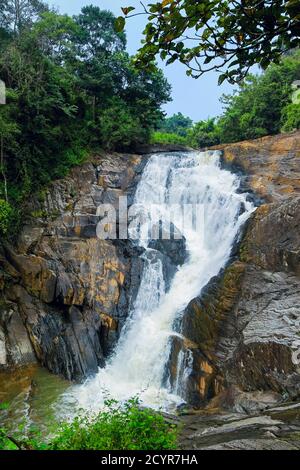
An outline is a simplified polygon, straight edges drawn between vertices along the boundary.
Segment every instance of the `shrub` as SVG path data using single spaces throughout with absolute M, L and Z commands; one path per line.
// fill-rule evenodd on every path
M 193 122 L 189 117 L 185 116 L 180 112 L 162 120 L 159 125 L 158 130 L 163 133 L 175 134 L 181 136 L 186 137 L 189 129 L 191 129 Z
M 2 199 L 0 199 L 0 235 L 6 235 L 8 231 L 12 217 L 13 210 L 9 203 Z
M 53 171 L 52 176 L 54 178 L 60 178 L 66 176 L 71 168 L 77 165 L 81 164 L 87 159 L 88 155 L 88 150 L 83 148 L 79 147 L 78 148 L 74 146 L 74 148 L 69 148 L 63 152 L 61 161 Z
M 283 109 L 282 116 L 282 124 L 283 122 L 282 130 L 283 132 L 287 132 L 299 129 L 300 127 L 300 104 L 298 103 L 290 103 Z
M 174 133 L 154 132 L 151 137 L 151 143 L 154 144 L 172 144 L 187 145 L 187 139 L 184 137 Z
M 214 118 L 210 118 L 204 121 L 197 122 L 189 132 L 188 137 L 189 142 L 192 147 L 199 148 L 209 147 L 220 143 L 219 129 L 216 123 Z
M 126 105 L 122 100 L 112 99 L 109 108 L 103 111 L 100 121 L 100 130 L 102 145 L 103 147 L 110 150 L 113 149 L 121 150 L 129 148 L 140 142 L 147 141 L 147 131 L 142 126 L 139 117 L 135 115 Z
M 245 81 L 241 83 L 239 90 L 232 95 L 224 95 L 221 101 L 225 107 L 225 111 L 219 120 L 218 125 L 220 132 L 220 139 L 222 143 L 233 142 L 249 139 L 258 138 L 267 135 L 273 135 L 280 132 L 282 125 L 282 111 L 289 105 L 292 91 L 291 86 L 292 82 L 299 79 L 300 73 L 300 50 L 295 50 L 288 55 L 282 58 L 279 64 L 271 64 L 263 74 L 254 76 L 250 74 Z
M 168 424 L 162 415 L 150 409 L 140 409 L 137 399 L 133 399 L 122 405 L 113 400 L 106 402 L 106 408 L 95 415 L 91 417 L 86 414 L 82 414 L 76 417 L 72 422 L 62 424 L 58 429 L 55 436 L 49 443 L 45 444 L 36 438 L 21 442 L 21 448 L 39 450 L 167 450 L 176 449 L 177 437 L 177 430 L 176 426 Z M 0 432 L 0 448 L 4 449 L 8 448 L 12 448 L 12 442 L 5 438 L 2 430 L 2 440 Z

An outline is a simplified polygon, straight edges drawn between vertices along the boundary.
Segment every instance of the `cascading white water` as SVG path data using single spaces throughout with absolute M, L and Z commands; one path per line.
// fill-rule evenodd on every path
M 148 246 L 149 242 L 146 237 L 147 224 L 141 227 L 139 244 L 145 248 L 143 256 L 145 263 L 140 286 L 133 310 L 130 313 L 114 353 L 104 369 L 100 369 L 97 375 L 87 380 L 85 384 L 73 388 L 71 392 L 79 407 L 94 410 L 100 409 L 107 395 L 121 401 L 138 395 L 144 404 L 154 407 L 166 407 L 182 402 L 182 398 L 176 394 L 181 390 L 180 384 L 175 384 L 173 393 L 163 383 L 164 374 L 170 351 L 170 339 L 174 334 L 174 322 L 182 313 L 189 301 L 198 296 L 211 277 L 217 275 L 228 260 L 233 243 L 241 226 L 246 220 L 254 209 L 252 203 L 247 201 L 246 194 L 238 194 L 239 180 L 235 175 L 221 168 L 217 151 L 152 155 L 148 162 L 136 191 L 135 202 L 147 212 L 150 204 L 159 205 L 162 219 L 164 215 L 164 208 L 175 207 L 173 222 L 181 231 L 186 240 L 188 259 L 177 271 L 168 291 L 165 284 L 161 257 L 157 256 L 157 252 Z M 181 226 L 182 211 L 185 204 L 199 204 L 205 209 L 202 230 L 189 224 Z

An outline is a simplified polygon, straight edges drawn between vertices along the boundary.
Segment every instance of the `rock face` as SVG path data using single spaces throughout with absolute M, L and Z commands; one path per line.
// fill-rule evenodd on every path
M 300 442 L 299 438 L 300 432 L 300 405 L 296 404 L 288 403 L 283 406 L 274 406 L 274 402 L 268 398 L 269 409 L 263 411 L 260 415 L 256 414 L 250 416 L 244 412 L 242 413 L 211 410 L 203 410 L 182 416 L 177 420 L 181 426 L 181 432 L 179 436 L 179 443 L 180 449 L 191 450 L 300 450 Z M 264 398 L 261 393 L 259 397 L 260 401 Z
M 119 212 L 119 198 L 126 195 L 128 205 L 132 204 L 136 186 L 148 156 L 111 154 L 95 157 L 83 165 L 72 170 L 67 178 L 54 182 L 46 191 L 31 200 L 28 205 L 28 215 L 15 245 L 0 244 L 0 370 L 39 362 L 53 372 L 71 380 L 80 380 L 104 365 L 106 359 L 112 352 L 137 293 L 143 268 L 142 248 L 138 247 L 134 241 L 119 238 L 120 228 L 117 217 L 115 229 L 108 223 L 103 223 L 105 231 L 115 235 L 115 239 L 99 239 L 96 228 L 103 215 L 97 209 L 100 204 L 109 204 L 115 209 L 116 217 Z M 163 260 L 165 281 L 168 286 L 177 268 L 187 256 L 184 239 L 175 240 L 153 240 L 151 245 L 155 255 Z
M 15 247 L 1 246 L 0 254 L 0 369 L 28 364 L 37 361 L 53 372 L 62 375 L 68 379 L 81 379 L 104 364 L 105 358 L 111 351 L 118 337 L 137 289 L 142 268 L 139 249 L 127 240 L 102 240 L 96 237 L 96 226 L 98 222 L 97 207 L 102 203 L 110 203 L 118 210 L 118 197 L 127 194 L 130 205 L 138 178 L 147 159 L 138 156 L 114 154 L 99 156 L 72 171 L 67 178 L 54 182 L 45 193 L 29 202 L 30 217 L 26 221 Z
M 156 153 L 171 152 L 188 152 L 194 149 L 181 144 L 138 144 L 135 149 L 135 152 L 140 155 Z
M 277 394 L 278 400 L 300 398 L 300 180 L 300 132 L 290 134 L 282 135 L 229 145 L 221 148 L 223 164 L 239 173 L 242 178 L 241 191 L 249 191 L 256 195 L 260 205 L 247 225 L 243 238 L 232 263 L 216 278 L 212 279 L 200 297 L 195 299 L 188 305 L 183 320 L 183 333 L 186 338 L 187 348 L 193 352 L 192 372 L 187 380 L 187 398 L 196 405 L 203 405 L 212 399 L 216 406 L 234 407 L 237 402 L 247 410 L 250 398 L 244 399 L 244 394 L 260 391 L 272 391 Z

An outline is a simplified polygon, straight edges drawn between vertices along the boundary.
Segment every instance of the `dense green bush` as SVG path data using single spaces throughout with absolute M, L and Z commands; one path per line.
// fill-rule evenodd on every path
M 166 118 L 160 122 L 158 130 L 163 133 L 167 133 L 181 136 L 186 137 L 189 129 L 191 129 L 193 122 L 189 117 L 185 116 L 180 112 L 178 113 Z
M 139 117 L 134 115 L 120 102 L 114 104 L 102 113 L 100 123 L 101 121 L 101 138 L 103 143 L 103 147 L 107 149 L 129 149 L 135 144 L 141 142 L 148 142 L 148 132 L 142 126 Z
M 191 146 L 197 148 L 203 148 L 212 146 L 220 143 L 220 135 L 219 128 L 215 121 L 216 120 L 212 118 L 205 121 L 201 121 L 195 124 L 189 132 L 188 137 L 188 141 Z
M 42 450 L 153 450 L 176 449 L 177 441 L 177 427 L 167 423 L 161 414 L 149 409 L 140 409 L 137 400 L 133 399 L 122 405 L 113 400 L 108 401 L 105 409 L 92 417 L 84 414 L 77 416 L 72 422 L 62 424 L 55 432 L 55 437 L 47 443 L 43 443 L 40 437 L 35 437 L 25 440 L 12 439 L 18 444 L 16 445 L 7 436 L 4 430 L 0 431 L 0 449 L 15 449 L 19 447 L 27 449 Z
M 91 419 L 84 417 L 78 417 L 70 424 L 65 424 L 60 430 L 57 436 L 49 445 L 49 449 L 54 450 L 150 450 L 176 449 L 176 430 L 166 423 L 163 417 L 157 413 L 149 409 L 139 409 L 138 404 L 134 401 L 130 401 L 122 407 L 111 401 L 107 411 L 103 411 Z
M 298 103 L 290 103 L 283 109 L 282 114 L 282 130 L 283 132 L 287 132 L 295 130 L 300 129 L 300 104 Z
M 2 199 L 0 199 L 0 235 L 2 235 L 2 236 L 6 234 L 9 228 L 11 222 L 13 211 L 13 210 L 9 203 Z
M 172 144 L 187 145 L 188 143 L 187 138 L 182 136 L 175 133 L 169 133 L 157 131 L 152 133 L 151 139 L 151 143 L 154 144 Z

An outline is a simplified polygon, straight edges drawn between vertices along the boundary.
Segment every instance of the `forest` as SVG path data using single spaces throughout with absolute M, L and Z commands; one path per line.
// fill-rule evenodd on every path
M 249 75 L 239 83 L 236 92 L 222 98 L 224 111 L 221 116 L 194 123 L 180 113 L 171 117 L 166 117 L 161 106 L 171 100 L 171 87 L 153 59 L 150 67 L 141 67 L 137 59 L 126 52 L 126 36 L 113 14 L 92 5 L 84 7 L 78 16 L 60 15 L 49 7 L 44 1 L 26 1 L 19 3 L 23 8 L 17 8 L 18 2 L 6 1 L 0 3 L 0 79 L 6 84 L 6 105 L 0 107 L 0 232 L 2 236 L 12 237 L 17 233 L 22 213 L 21 207 L 33 190 L 40 190 L 52 180 L 65 176 L 71 167 L 82 162 L 93 151 L 101 149 L 121 151 L 133 151 L 139 143 L 170 143 L 181 144 L 196 148 L 202 148 L 217 144 L 243 140 L 300 128 L 300 104 L 291 102 L 293 81 L 300 78 L 300 54 L 298 48 L 284 55 L 278 64 L 271 64 L 263 74 Z
M 20 207 L 33 190 L 38 190 L 54 179 L 64 176 L 71 167 L 82 162 L 91 151 L 100 149 L 123 150 L 134 149 L 136 144 L 148 141 L 152 131 L 163 117 L 161 105 L 170 100 L 170 88 L 161 70 L 156 67 L 150 72 L 136 69 L 133 58 L 126 52 L 126 35 L 115 31 L 115 19 L 112 13 L 91 5 L 83 8 L 80 14 L 73 17 L 58 14 L 42 2 L 24 2 L 21 11 L 15 10 L 13 1 L 1 2 L 0 11 L 0 78 L 6 85 L 6 105 L 0 107 L 1 170 L 0 189 L 0 233 L 12 235 L 18 230 L 18 221 L 21 217 Z
M 300 101 L 292 102 L 293 90 L 293 82 L 300 79 L 300 52 L 298 48 L 282 57 L 280 63 L 270 65 L 265 71 L 258 74 L 251 74 L 239 84 L 232 95 L 223 95 L 221 99 L 223 107 L 223 114 L 217 118 L 211 117 L 206 120 L 193 123 L 191 119 L 179 113 L 165 119 L 161 123 L 157 132 L 153 136 L 153 141 L 163 143 L 176 143 L 190 146 L 196 148 L 203 148 L 223 143 L 238 142 L 243 140 L 259 138 L 268 135 L 273 135 L 283 132 L 289 132 L 300 128 Z

